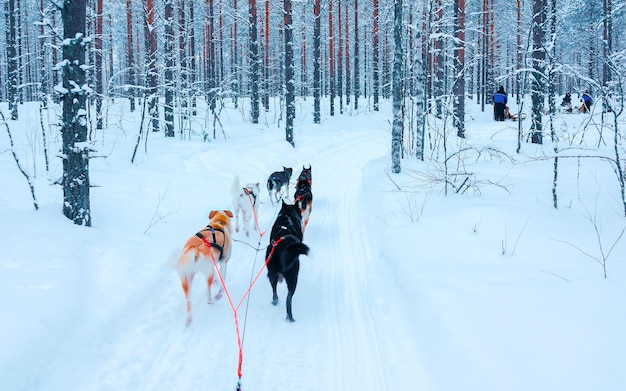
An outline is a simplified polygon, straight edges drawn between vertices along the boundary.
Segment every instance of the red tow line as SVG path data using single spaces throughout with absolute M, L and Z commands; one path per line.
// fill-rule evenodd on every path
M 238 382 L 237 391 L 241 391 L 242 366 L 243 360 L 243 349 L 241 335 L 239 327 L 238 315 L 238 311 L 241 305 L 250 292 L 252 287 L 257 281 L 261 274 L 271 258 L 276 247 L 283 239 L 282 237 L 273 243 L 270 252 L 263 265 L 255 277 L 242 297 L 239 303 L 235 307 L 217 263 L 212 253 L 210 251 L 211 258 L 217 271 L 221 283 L 233 313 L 237 336 L 238 350 L 238 365 L 237 372 L 239 381 Z M 202 240 L 209 249 L 211 248 L 211 243 L 203 237 Z

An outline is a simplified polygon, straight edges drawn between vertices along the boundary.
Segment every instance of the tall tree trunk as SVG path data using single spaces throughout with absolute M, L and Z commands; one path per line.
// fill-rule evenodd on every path
M 589 31 L 584 35 L 587 37 L 595 37 L 596 33 L 596 28 L 597 24 L 596 15 L 597 12 L 596 7 L 596 1 L 591 1 L 587 3 L 586 12 L 589 16 Z M 589 79 L 595 80 L 596 76 L 595 68 L 597 61 L 597 54 L 595 48 L 595 44 L 594 39 L 588 38 L 587 40 L 589 49 L 588 76 Z
M 64 193 L 63 214 L 77 225 L 91 226 L 89 166 L 89 148 L 86 144 L 87 140 L 86 98 L 87 92 L 85 88 L 85 60 L 86 2 L 82 0 L 66 0 L 62 8 L 63 30 L 63 54 L 62 81 L 63 85 L 62 106 L 63 172 L 62 180 Z
M 180 88 L 178 92 L 178 99 L 180 103 L 180 115 L 181 119 L 186 120 L 188 119 L 189 98 L 189 69 L 188 65 L 189 61 L 188 46 L 188 28 L 186 14 L 186 8 L 187 6 L 185 0 L 178 0 L 178 48 L 180 67 L 179 77 L 180 79 Z M 182 127 L 179 132 L 183 132 Z
M 38 94 L 39 92 L 40 110 L 40 120 L 42 135 L 42 141 L 44 154 L 46 173 L 49 173 L 49 165 L 48 146 L 46 130 L 44 126 L 43 111 L 48 108 L 48 72 L 46 68 L 46 59 L 49 53 L 46 49 L 46 41 L 47 37 L 45 31 L 44 23 L 41 23 L 39 31 L 39 42 L 40 40 L 39 51 L 37 61 L 39 66 L 40 76 Z M 44 0 L 40 0 L 39 6 L 40 14 L 43 20 L 45 14 L 44 7 Z
M 156 19 L 154 5 L 154 0 L 146 0 L 145 30 L 146 48 L 146 56 L 148 60 L 146 83 L 146 98 L 148 102 L 148 111 L 153 132 L 159 132 L 159 127 L 158 98 L 157 93 L 158 81 L 157 58 L 157 31 L 155 23 Z
M 231 61 L 233 72 L 233 79 L 234 101 L 235 107 L 238 107 L 238 99 L 241 95 L 241 88 L 243 79 L 241 69 L 243 69 L 240 59 L 239 50 L 239 40 L 238 21 L 237 0 L 233 0 L 233 24 L 232 29 L 233 33 L 232 39 L 233 43 L 232 48 L 232 61 Z M 257 96 L 258 94 L 258 85 L 257 87 Z
M 379 85 L 380 81 L 379 68 L 379 6 L 379 0 L 373 0 L 373 56 L 372 60 L 373 80 L 372 92 L 373 98 L 373 107 L 374 111 L 379 111 Z
M 307 66 L 307 55 L 308 57 L 307 49 L 307 45 L 306 22 L 302 19 L 301 28 L 301 66 L 300 71 L 301 75 L 300 80 L 301 85 L 300 88 L 300 94 L 302 98 L 306 99 L 308 94 L 308 90 L 307 73 L 308 73 Z M 304 16 L 305 12 L 305 8 L 306 4 L 303 4 L 301 12 Z
M 217 72 L 215 49 L 215 36 L 214 17 L 214 4 L 213 0 L 207 0 L 205 14 L 206 21 L 205 22 L 205 65 L 207 70 L 206 73 L 208 81 L 208 86 L 207 97 L 211 111 L 214 112 L 216 108 L 216 100 L 217 76 L 218 70 Z
M 428 79 L 429 63 L 430 41 L 429 36 L 431 29 L 432 20 L 431 16 L 432 2 L 425 2 L 423 6 L 423 26 L 421 30 L 418 30 L 418 35 L 417 40 L 421 42 L 422 51 L 418 65 L 418 72 L 416 76 L 416 130 L 415 147 L 417 159 L 423 161 L 424 157 L 426 126 L 426 116 L 428 113 L 428 102 L 429 96 Z
M 338 77 L 337 82 L 337 95 L 339 99 L 339 113 L 343 115 L 343 30 L 342 25 L 343 21 L 342 16 L 342 5 L 341 0 L 338 0 L 337 7 L 337 32 L 338 37 L 337 58 L 337 73 Z
M 359 48 L 359 41 L 358 16 L 359 15 L 358 8 L 358 0 L 354 0 L 354 54 L 353 52 L 354 60 L 354 109 L 358 111 L 358 105 L 361 91 L 360 90 L 360 83 L 359 60 L 360 55 Z
M 132 0 L 126 0 L 126 26 L 127 38 L 126 45 L 127 43 L 126 51 L 127 49 L 126 58 L 126 66 L 128 70 L 128 79 L 127 83 L 128 87 L 128 92 L 130 103 L 130 111 L 134 112 L 136 108 L 135 105 L 135 88 L 134 86 L 136 82 L 136 68 L 135 57 L 133 53 L 133 40 L 134 34 L 133 23 Z
M 270 53 L 270 11 L 269 0 L 265 0 L 265 20 L 264 18 L 265 25 L 265 49 L 264 84 L 263 105 L 267 113 L 269 109 L 270 80 L 270 59 L 269 61 Z
M 314 4 L 313 8 L 314 14 L 314 34 L 313 32 L 314 57 L 313 92 L 314 98 L 314 123 L 319 124 L 321 123 L 320 113 L 321 81 L 321 71 L 320 67 L 321 57 L 321 29 L 320 6 L 320 0 L 314 0 Z
M 197 115 L 197 89 L 196 85 L 198 75 L 196 57 L 195 34 L 195 2 L 191 2 L 189 10 L 189 21 L 188 25 L 190 26 L 188 35 L 189 43 L 189 51 L 190 55 L 189 57 L 188 80 L 190 87 L 192 115 Z
M 394 39 L 393 71 L 392 70 L 393 100 L 393 116 L 391 153 L 392 157 L 392 173 L 401 173 L 402 138 L 403 130 L 403 104 L 402 100 L 403 94 L 402 66 L 403 62 L 402 33 L 402 0 L 394 0 L 394 27 L 393 31 Z
M 95 81 L 95 92 L 96 120 L 96 129 L 100 130 L 103 129 L 102 107 L 103 99 L 103 77 L 104 73 L 103 60 L 103 0 L 96 0 L 95 4 L 96 8 L 95 27 L 95 35 L 94 39 L 95 43 L 95 61 L 94 65 Z
M 249 0 L 249 32 L 250 38 L 249 42 L 250 60 L 250 77 L 249 75 L 251 92 L 251 121 L 253 124 L 257 124 L 259 119 L 259 91 L 258 87 L 259 83 L 259 48 L 257 22 L 257 9 L 256 0 Z
M 18 95 L 19 73 L 17 49 L 17 21 L 15 0 L 8 0 L 5 4 L 5 15 L 7 19 L 7 28 L 6 32 L 7 44 L 8 82 L 8 102 L 12 120 L 18 120 Z
M 602 80 L 604 88 L 608 87 L 611 80 L 611 74 L 609 65 L 610 61 L 609 57 L 613 49 L 612 18 L 612 0 L 604 0 L 603 11 L 604 14 L 603 19 L 603 58 L 604 56 L 603 65 L 603 76 Z
M 173 0 L 165 0 L 164 9 L 164 52 L 165 64 L 164 75 L 165 93 L 164 122 L 165 130 L 164 132 L 166 137 L 175 137 L 174 122 L 174 92 L 175 88 L 174 75 L 174 66 L 175 62 L 174 43 L 175 38 L 174 33 L 174 13 Z
M 350 90 L 351 86 L 350 73 L 350 56 L 349 49 L 350 45 L 349 34 L 349 5 L 346 1 L 345 8 L 345 57 L 345 88 L 346 106 L 348 107 L 350 104 L 350 96 L 351 92 Z
M 284 31 L 285 53 L 285 77 L 286 93 L 285 97 L 286 103 L 286 141 L 295 146 L 294 142 L 293 125 L 295 114 L 295 89 L 294 66 L 293 56 L 294 52 L 293 47 L 293 32 L 292 9 L 292 5 L 291 0 L 284 0 L 283 4 L 284 8 Z
M 334 40 L 333 17 L 333 0 L 329 0 L 328 4 L 329 28 L 329 74 L 330 82 L 329 80 L 330 102 L 330 115 L 334 116 L 335 87 L 335 65 Z
M 517 20 L 516 37 L 517 35 L 516 48 L 517 52 L 516 57 L 516 76 L 515 80 L 516 86 L 516 102 L 519 106 L 520 102 L 521 104 L 523 91 L 521 91 L 521 85 L 522 53 L 522 45 L 521 36 L 522 32 L 521 23 L 521 6 L 522 8 L 521 0 L 516 0 L 517 12 Z
M 544 48 L 545 26 L 546 0 L 534 0 L 533 7 L 533 23 L 532 27 L 533 41 L 532 64 L 533 64 L 532 81 L 533 88 L 532 95 L 532 113 L 531 117 L 532 121 L 531 127 L 532 135 L 531 139 L 533 143 L 542 144 L 542 120 L 545 92 L 545 52 Z
M 455 51 L 456 53 L 456 95 L 457 103 L 455 112 L 457 132 L 458 137 L 465 138 L 465 62 L 465 0 L 455 0 L 455 17 L 456 21 L 455 36 L 457 42 Z

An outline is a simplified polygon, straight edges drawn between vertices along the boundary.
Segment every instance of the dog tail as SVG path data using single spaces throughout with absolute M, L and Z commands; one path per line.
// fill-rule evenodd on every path
M 306 244 L 302 243 L 299 239 L 292 235 L 288 235 L 284 237 L 285 244 L 287 247 L 286 253 L 287 253 L 289 259 L 295 258 L 300 255 L 308 255 L 310 248 Z
M 240 194 L 241 190 L 240 184 L 239 177 L 237 174 L 234 178 L 233 183 L 231 187 L 231 195 L 234 197 Z
M 180 249 L 173 249 L 169 256 L 167 260 L 167 266 L 173 269 L 177 269 L 178 267 L 180 255 L 181 254 Z
M 289 247 L 289 251 L 294 257 L 300 255 L 308 255 L 310 250 L 310 248 L 305 244 L 301 242 L 300 242 Z

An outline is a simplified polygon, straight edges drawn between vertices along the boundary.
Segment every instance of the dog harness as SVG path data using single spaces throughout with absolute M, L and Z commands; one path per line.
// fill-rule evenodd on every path
M 252 198 L 252 204 L 256 206 L 257 196 L 252 189 L 248 187 L 244 187 L 243 189 L 244 193 Z
M 222 245 L 217 244 L 216 240 L 215 231 L 218 231 L 224 234 L 224 231 L 220 228 L 215 228 L 209 225 L 207 225 L 205 229 L 201 231 L 210 231 L 212 235 L 212 241 L 210 244 L 207 240 L 205 236 L 203 236 L 201 232 L 196 233 L 196 236 L 200 238 L 208 247 L 213 247 L 219 250 L 220 254 L 218 260 L 221 260 L 223 257 L 223 252 L 224 250 Z
M 273 246 L 275 246 L 286 237 L 293 237 L 299 241 L 301 242 L 301 239 L 300 239 L 289 232 L 295 231 L 297 232 L 297 228 L 291 217 L 287 215 L 288 216 L 285 216 L 288 221 L 288 226 L 282 225 L 279 227 L 283 230 L 287 231 L 288 233 L 285 235 L 281 236 L 277 239 L 272 239 L 271 244 Z

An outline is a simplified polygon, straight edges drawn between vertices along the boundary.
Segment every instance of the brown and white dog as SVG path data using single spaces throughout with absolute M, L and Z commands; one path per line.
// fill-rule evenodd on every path
M 260 183 L 249 183 L 244 187 L 240 187 L 238 175 L 234 179 L 231 189 L 231 193 L 233 197 L 233 204 L 235 224 L 235 232 L 239 232 L 239 215 L 241 215 L 243 222 L 243 228 L 246 236 L 249 236 L 249 223 L 252 218 L 254 231 L 258 231 L 256 220 L 258 213 L 260 190 Z
M 209 224 L 187 240 L 175 266 L 179 275 L 186 300 L 187 318 L 185 326 L 189 326 L 192 322 L 191 304 L 189 295 L 194 276 L 197 272 L 202 272 L 206 280 L 208 292 L 207 300 L 210 305 L 214 301 L 211 292 L 211 288 L 216 275 L 215 265 L 218 265 L 222 278 L 226 278 L 227 264 L 231 255 L 231 224 L 232 212 L 228 210 L 212 210 L 209 215 Z M 219 300 L 225 291 L 221 283 L 215 300 Z

